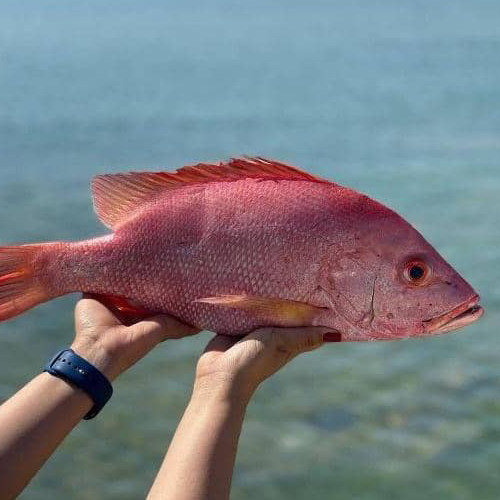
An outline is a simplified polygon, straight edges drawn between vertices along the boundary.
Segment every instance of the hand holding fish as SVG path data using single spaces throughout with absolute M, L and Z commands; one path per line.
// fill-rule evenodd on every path
M 314 350 L 336 337 L 340 342 L 340 336 L 323 327 L 295 328 L 269 328 L 259 328 L 241 339 L 223 335 L 217 335 L 210 341 L 198 362 L 195 381 L 195 391 L 210 392 L 218 391 L 247 401 L 262 382 L 276 372 L 299 354 Z
M 261 328 L 240 339 L 218 335 L 211 341 L 198 362 L 194 392 L 183 419 L 177 431 L 167 457 L 148 498 L 164 497 L 166 484 L 168 494 L 179 494 L 176 499 L 199 498 L 207 492 L 214 493 L 214 498 L 228 498 L 236 447 L 246 407 L 253 392 L 261 382 L 273 374 L 300 353 L 313 350 L 327 342 L 340 341 L 340 335 L 324 327 L 303 328 Z M 93 403 L 86 393 L 63 380 L 42 372 L 0 407 L 0 476 L 10 478 L 0 485 L 0 497 L 7 499 L 15 498 L 24 488 L 65 437 L 91 408 Z M 72 348 L 112 380 L 144 356 L 160 342 L 198 333 L 196 329 L 181 323 L 173 317 L 162 315 L 147 318 L 124 316 L 122 311 L 108 307 L 107 299 L 98 296 L 84 295 L 75 308 L 75 324 L 76 334 Z M 201 471 L 195 481 L 186 481 L 186 477 L 192 477 L 192 469 Z
M 77 425 L 93 406 L 93 401 L 85 392 L 59 378 L 44 372 L 37 376 L 12 397 L 0 406 L 0 477 L 9 479 L 0 482 L 0 499 L 14 499 L 23 489 L 69 432 Z M 72 347 L 74 351 L 99 369 L 111 381 L 144 356 L 159 343 L 167 339 L 179 338 L 197 333 L 196 329 L 183 324 L 171 316 L 160 315 L 143 319 L 125 316 L 117 309 L 110 310 L 102 297 L 86 295 L 78 303 L 75 310 L 75 326 L 76 334 Z
M 198 361 L 192 397 L 175 434 L 164 461 L 148 496 L 148 500 L 198 500 L 204 498 L 229 499 L 231 481 L 238 441 L 247 405 L 255 389 L 266 379 L 276 372 L 299 354 L 319 348 L 326 342 L 341 341 L 341 335 L 323 327 L 298 328 L 261 328 L 240 339 L 218 334 L 209 343 Z
M 124 316 L 116 309 L 110 310 L 103 299 L 97 296 L 86 295 L 77 303 L 75 311 L 75 328 L 76 334 L 72 347 L 75 352 L 90 362 L 111 380 L 115 378 L 143 357 L 158 344 L 168 339 L 177 339 L 198 333 L 199 330 L 184 324 L 169 315 L 158 315 L 147 318 Z

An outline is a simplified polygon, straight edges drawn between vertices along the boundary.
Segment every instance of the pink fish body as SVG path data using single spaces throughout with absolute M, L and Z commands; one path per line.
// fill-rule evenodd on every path
M 94 206 L 99 218 L 114 231 L 108 236 L 75 243 L 60 242 L 0 248 L 0 320 L 5 320 L 51 298 L 77 291 L 120 297 L 139 309 L 170 314 L 194 326 L 224 334 L 241 335 L 261 326 L 327 326 L 340 333 L 343 341 L 383 340 L 450 331 L 470 323 L 482 315 L 478 295 L 415 229 L 393 211 L 362 194 L 283 164 L 258 158 L 249 158 L 218 165 L 201 164 L 171 173 L 135 173 L 98 176 L 93 181 Z

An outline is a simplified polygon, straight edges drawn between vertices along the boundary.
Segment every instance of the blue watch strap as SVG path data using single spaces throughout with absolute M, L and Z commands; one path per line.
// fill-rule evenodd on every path
M 94 402 L 94 406 L 91 409 L 84 417 L 85 421 L 94 418 L 101 410 L 110 398 L 113 392 L 112 386 L 108 379 L 96 368 L 86 360 L 79 356 L 71 349 L 64 349 L 56 354 L 45 367 L 43 371 L 70 382 L 80 389 L 86 392 Z

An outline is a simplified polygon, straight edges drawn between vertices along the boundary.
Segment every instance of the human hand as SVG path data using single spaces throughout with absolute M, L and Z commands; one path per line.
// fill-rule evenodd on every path
M 103 299 L 98 296 L 84 294 L 82 299 L 77 303 L 75 310 L 75 326 L 76 334 L 71 348 L 79 355 L 86 359 L 103 373 L 110 380 L 114 379 L 144 356 L 159 343 L 168 339 L 176 339 L 195 334 L 198 330 L 182 323 L 176 319 L 167 315 L 159 315 L 143 319 L 133 318 L 138 321 L 128 324 L 118 310 L 110 310 L 105 304 Z
M 300 353 L 311 351 L 320 347 L 326 342 L 333 342 L 340 341 L 340 334 L 324 327 L 280 328 L 267 327 L 259 329 L 242 338 L 217 335 L 210 341 L 198 362 L 195 381 L 195 392 L 212 392 L 222 391 L 224 395 L 234 396 L 244 401 L 248 400 L 260 383 L 280 369 Z
M 340 341 L 340 333 L 333 334 L 330 329 L 322 327 L 294 328 L 289 329 L 268 327 L 259 329 L 242 338 L 217 335 L 210 342 L 198 361 L 193 392 L 189 403 L 170 445 L 168 452 L 147 499 L 229 499 L 231 481 L 238 442 L 248 401 L 258 385 L 300 353 L 316 349 L 328 341 Z

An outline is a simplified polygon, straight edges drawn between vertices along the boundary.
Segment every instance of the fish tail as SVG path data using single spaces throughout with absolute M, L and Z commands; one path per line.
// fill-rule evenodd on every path
M 0 322 L 18 315 L 27 310 L 58 295 L 54 293 L 43 285 L 42 266 L 40 266 L 40 258 L 53 243 L 35 244 L 18 246 L 0 247 Z

